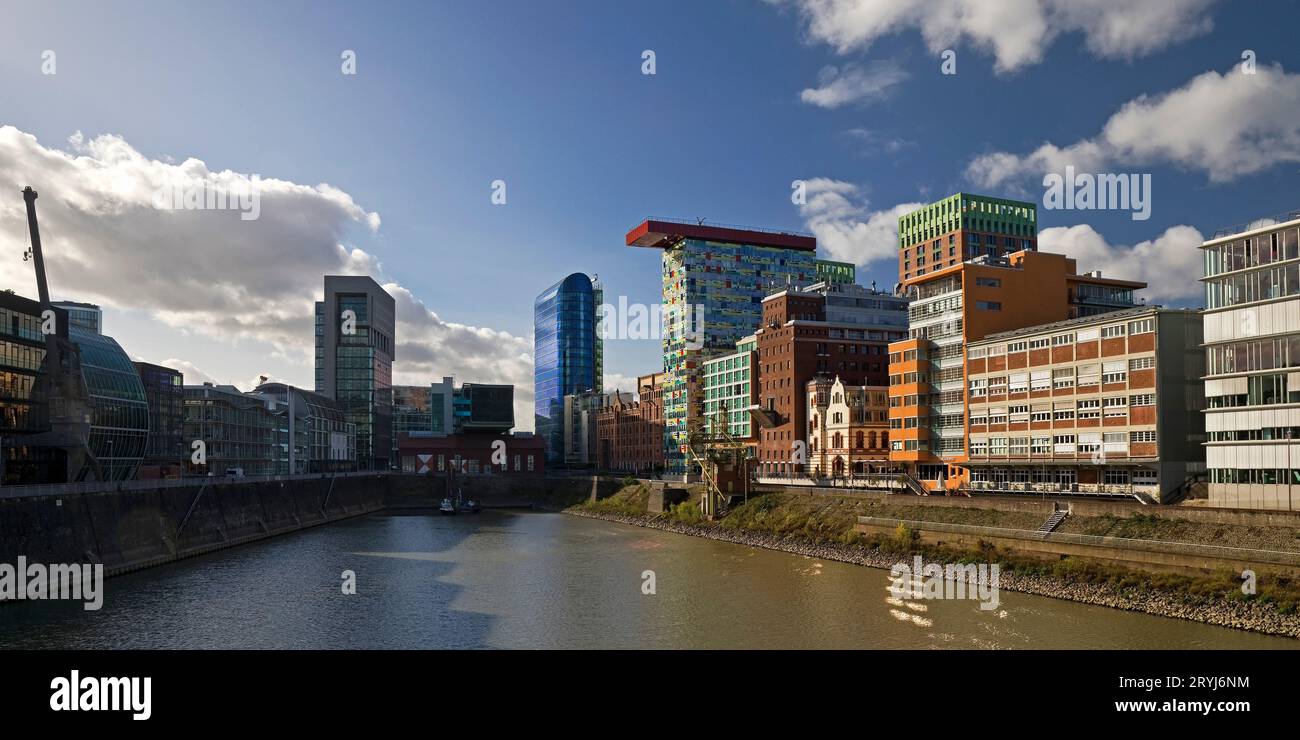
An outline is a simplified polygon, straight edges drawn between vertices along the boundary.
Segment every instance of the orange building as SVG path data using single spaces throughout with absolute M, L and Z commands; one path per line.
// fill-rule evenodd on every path
M 966 344 L 996 333 L 1134 307 L 1132 291 L 1145 287 L 1145 283 L 1104 278 L 1099 271 L 1078 275 L 1075 261 L 1063 255 L 1024 250 L 1001 256 L 982 255 L 919 275 L 899 276 L 909 297 L 909 338 L 889 345 L 890 389 L 889 393 L 890 459 L 931 490 L 954 489 L 966 482 L 968 398 Z

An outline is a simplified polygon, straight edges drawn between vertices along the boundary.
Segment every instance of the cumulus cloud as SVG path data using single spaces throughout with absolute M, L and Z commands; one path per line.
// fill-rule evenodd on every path
M 204 383 L 218 384 L 217 380 L 188 360 L 171 357 L 155 364 L 181 371 L 183 378 L 183 382 L 187 385 L 198 385 Z M 139 360 L 142 358 L 134 358 Z
M 994 55 L 996 71 L 1006 72 L 1039 62 L 1058 35 L 1080 32 L 1089 51 L 1098 57 L 1125 60 L 1143 56 L 1208 32 L 1213 26 L 1207 11 L 1217 0 L 1162 0 L 1158 2 L 1135 2 L 1131 0 L 774 0 L 796 6 L 811 39 L 831 45 L 841 54 L 864 50 L 881 37 L 912 30 L 918 31 L 934 54 L 965 43 Z
M 0 127 L 0 184 L 12 197 L 0 198 L 0 253 L 15 255 L 28 248 L 25 209 L 17 190 L 26 184 L 36 188 L 47 272 L 53 298 L 94 302 L 119 309 L 144 311 L 169 326 L 231 344 L 247 339 L 271 345 L 275 356 L 310 369 L 314 343 L 314 301 L 320 298 L 323 274 L 366 274 L 384 282 L 382 267 L 374 255 L 345 243 L 350 230 L 378 231 L 381 217 L 359 205 L 347 192 L 328 184 L 306 185 L 227 170 L 215 171 L 193 157 L 177 164 L 144 156 L 120 136 L 70 137 L 67 150 L 47 147 L 13 126 Z M 515 383 L 517 404 L 528 411 L 517 415 L 518 428 L 532 429 L 531 339 L 445 321 L 403 287 L 391 281 L 386 287 L 397 301 L 398 340 L 395 382 L 421 384 L 452 374 L 460 381 Z M 245 220 L 237 209 L 173 209 L 158 193 L 195 192 L 258 193 L 257 218 Z M 36 295 L 30 262 L 0 260 L 0 283 L 26 295 Z M 172 357 L 190 383 L 213 379 L 190 363 Z
M 967 179 L 984 187 L 997 187 L 1009 182 L 1041 178 L 1049 172 L 1061 173 L 1068 164 L 1078 172 L 1133 171 L 1136 167 L 1164 165 L 1202 172 L 1213 182 L 1224 182 L 1265 169 L 1280 162 L 1300 162 L 1300 76 L 1275 67 L 1257 67 L 1255 74 L 1244 74 L 1239 67 L 1224 74 L 1212 70 L 1196 76 L 1184 86 L 1162 94 L 1135 98 L 1113 114 L 1097 136 L 1064 146 L 1046 143 L 1026 155 L 998 152 L 976 157 L 966 168 Z
M 1196 229 L 1185 225 L 1170 227 L 1154 239 L 1140 242 L 1131 246 L 1111 244 L 1088 224 L 1044 229 L 1039 233 L 1038 242 L 1041 251 L 1064 254 L 1075 259 L 1080 271 L 1103 270 L 1103 276 L 1148 282 L 1149 287 L 1138 294 L 1149 303 L 1176 306 L 1203 306 L 1203 289 L 1199 281 L 1203 267 L 1200 249 L 1205 237 Z
M 638 376 L 630 376 L 618 373 L 613 373 L 606 371 L 603 376 L 604 392 L 608 393 L 619 392 L 634 394 L 634 396 L 638 394 Z
M 798 207 L 809 229 L 817 238 L 819 247 L 833 260 L 851 262 L 859 266 L 865 266 L 877 261 L 896 259 L 898 234 L 897 221 L 899 216 L 921 207 L 922 203 L 903 203 L 882 211 L 872 211 L 860 188 L 852 183 L 826 178 L 814 178 L 806 181 L 806 203 Z
M 819 87 L 804 89 L 801 93 L 801 100 L 806 103 L 830 109 L 853 103 L 863 104 L 884 98 L 888 95 L 891 89 L 906 79 L 908 74 L 893 61 L 881 61 L 868 66 L 849 65 L 839 68 L 828 66 L 822 69 L 819 75 Z

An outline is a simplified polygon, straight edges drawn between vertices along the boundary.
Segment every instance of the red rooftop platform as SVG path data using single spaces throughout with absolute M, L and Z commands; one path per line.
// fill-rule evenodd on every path
M 665 249 L 671 247 L 685 239 L 694 239 L 719 242 L 812 251 L 816 251 L 816 238 L 809 234 L 763 230 L 729 225 L 715 225 L 663 219 L 647 219 L 627 233 L 625 243 L 629 246 Z

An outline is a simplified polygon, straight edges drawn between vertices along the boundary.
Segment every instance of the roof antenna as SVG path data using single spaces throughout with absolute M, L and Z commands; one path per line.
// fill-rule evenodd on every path
M 704 223 L 706 219 L 702 217 L 697 217 L 697 225 L 701 225 L 700 226 L 704 225 Z

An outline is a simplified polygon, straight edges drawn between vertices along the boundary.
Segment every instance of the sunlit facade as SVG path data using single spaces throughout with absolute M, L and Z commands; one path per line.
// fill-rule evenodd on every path
M 597 281 L 581 273 L 574 273 L 542 292 L 534 302 L 535 368 L 535 429 L 546 445 L 547 463 L 556 464 L 564 460 L 564 399 L 566 395 L 602 390 L 602 341 L 599 330 L 600 308 L 604 295 Z

